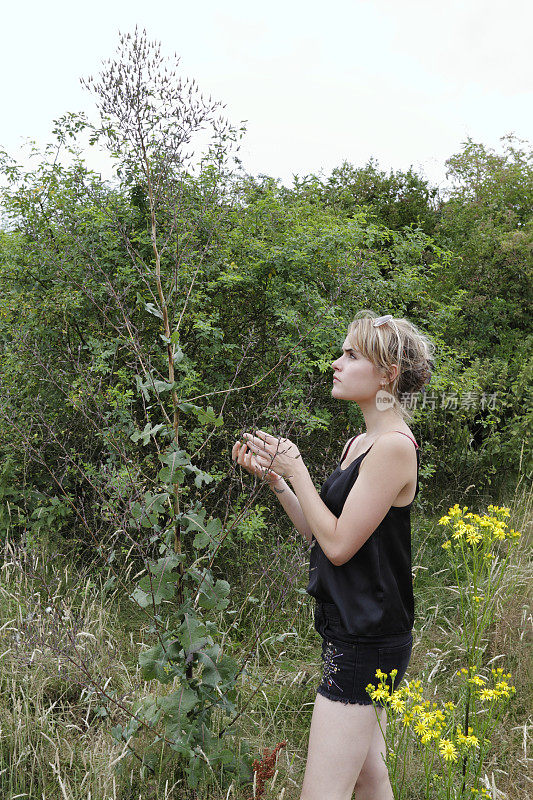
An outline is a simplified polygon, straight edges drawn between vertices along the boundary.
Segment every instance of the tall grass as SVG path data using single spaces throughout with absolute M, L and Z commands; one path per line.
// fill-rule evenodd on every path
M 219 775 L 213 775 L 213 786 L 194 793 L 179 782 L 177 764 L 169 760 L 158 777 L 145 772 L 132 754 L 109 735 L 113 723 L 125 720 L 135 699 L 155 690 L 141 679 L 136 659 L 145 637 L 144 621 L 134 606 L 117 593 L 106 593 L 98 576 L 81 582 L 75 564 L 61 565 L 50 556 L 25 551 L 7 543 L 0 581 L 0 797 L 51 800 L 172 800 L 180 799 L 241 800 L 253 796 L 253 789 L 224 788 Z M 251 743 L 257 758 L 283 740 L 288 743 L 277 755 L 276 768 L 262 795 L 267 800 L 298 800 L 305 766 L 310 720 L 320 676 L 319 639 L 313 627 L 313 604 L 302 589 L 306 585 L 308 554 L 298 535 L 290 529 L 276 549 L 275 570 L 247 570 L 234 595 L 243 597 L 221 616 L 220 627 L 225 630 L 224 645 L 239 660 L 249 655 L 241 680 L 239 717 L 232 727 Z M 502 656 L 518 692 L 494 735 L 493 757 L 484 780 L 494 800 L 525 800 L 533 794 L 528 746 L 531 734 L 531 610 L 529 593 L 533 575 L 530 555 L 533 491 L 522 478 L 509 502 L 512 514 L 509 522 L 523 537 L 507 569 L 504 589 L 499 593 L 497 618 L 489 631 L 489 656 L 497 667 Z M 447 574 L 437 513 L 434 518 L 413 515 L 415 591 L 417 606 L 412 657 L 406 678 L 422 680 L 427 694 L 439 699 L 442 687 L 462 662 L 459 616 L 449 596 L 452 577 Z M 412 800 L 426 800 L 420 793 L 420 767 L 414 755 L 409 765 L 408 786 Z M 269 544 L 266 540 L 256 563 L 265 563 Z M 265 623 L 268 634 L 255 641 L 254 633 Z M 230 723 L 218 712 L 218 731 Z M 108 699 L 95 692 L 95 686 L 104 687 Z M 156 690 L 167 693 L 176 688 L 169 684 Z

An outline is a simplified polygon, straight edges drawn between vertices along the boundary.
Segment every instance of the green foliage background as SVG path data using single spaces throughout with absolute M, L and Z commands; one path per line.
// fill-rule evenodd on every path
M 237 434 L 255 425 L 276 433 L 289 426 L 318 484 L 337 457 L 346 439 L 362 426 L 358 411 L 330 399 L 330 365 L 353 314 L 362 307 L 409 318 L 437 343 L 436 369 L 425 399 L 419 398 L 412 425 L 422 447 L 422 505 L 469 491 L 496 501 L 514 486 L 521 459 L 530 459 L 532 340 L 530 307 L 533 236 L 533 165 L 530 145 L 506 136 L 500 154 L 470 140 L 447 163 L 452 187 L 444 197 L 413 171 L 384 173 L 372 159 L 361 169 L 345 163 L 324 180 L 310 175 L 287 188 L 267 176 L 230 175 L 222 202 L 224 212 L 209 224 L 200 212 L 212 178 L 209 165 L 197 176 L 187 175 L 185 215 L 191 222 L 190 258 L 179 267 L 181 291 L 195 273 L 194 288 L 181 320 L 180 341 L 184 354 L 178 365 L 182 395 L 207 397 L 215 418 L 223 407 L 224 425 L 214 429 L 197 458 L 197 467 L 219 477 L 202 497 L 216 515 L 227 501 L 230 449 Z M 140 257 L 151 263 L 145 185 L 126 178 L 111 185 L 87 169 L 73 141 L 83 123 L 72 114 L 56 124 L 56 142 L 47 148 L 34 171 L 24 172 L 3 153 L 3 173 L 10 183 L 4 194 L 4 222 L 0 237 L 0 302 L 1 382 L 4 407 L 11 411 L 0 419 L 1 531 L 50 532 L 52 518 L 58 543 L 74 543 L 84 535 L 45 471 L 25 458 L 22 438 L 44 442 L 43 457 L 52 464 L 64 447 L 73 457 L 61 479 L 62 491 L 74 499 L 87 493 L 86 475 L 117 493 L 124 464 L 111 442 L 120 443 L 139 471 L 153 463 L 153 440 L 140 451 L 130 438 L 141 415 L 134 382 L 140 380 L 121 320 L 126 314 L 149 351 L 162 330 L 149 284 L 134 267 L 116 233 L 120 224 Z M 92 496 L 85 505 L 95 530 L 106 525 L 106 511 Z M 203 428 L 185 423 L 184 434 L 192 447 L 202 442 Z M 68 167 L 53 157 L 59 144 L 73 156 Z M 442 396 L 457 393 L 458 408 L 441 408 Z M 89 427 L 80 411 L 99 414 L 100 425 Z M 173 253 L 164 253 L 161 272 L 171 275 Z M 478 406 L 480 394 L 495 395 L 494 408 Z M 154 364 L 165 380 L 165 362 L 154 352 Z M 468 391 L 479 399 L 468 408 L 460 400 Z M 181 312 L 183 297 L 177 287 L 174 312 Z

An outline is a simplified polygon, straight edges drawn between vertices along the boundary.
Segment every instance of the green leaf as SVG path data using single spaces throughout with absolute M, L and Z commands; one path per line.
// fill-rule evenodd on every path
M 167 695 L 161 696 L 156 699 L 157 705 L 165 712 L 165 716 L 171 721 L 177 722 L 189 712 L 193 709 L 198 701 L 198 694 L 189 686 L 181 686 L 178 690 Z
M 212 573 L 206 570 L 199 580 L 200 586 L 198 600 L 199 605 L 206 610 L 222 610 L 228 606 L 229 600 L 227 599 L 230 589 L 229 583 L 224 580 L 218 579 L 213 586 L 213 578 Z
M 202 683 L 213 687 L 222 682 L 222 677 L 218 669 L 216 661 L 220 653 L 220 646 L 215 643 L 212 647 L 203 649 L 198 655 L 199 661 L 204 665 L 202 673 Z
M 164 454 L 159 454 L 159 458 L 166 466 L 161 468 L 158 473 L 158 479 L 169 484 L 181 483 L 185 475 L 185 470 L 182 468 L 190 464 L 190 459 L 185 450 L 168 450 Z
M 152 304 L 154 303 L 146 303 L 145 306 L 145 310 L 146 310 L 151 314 L 161 319 L 163 319 L 163 315 L 159 309 Z
M 218 534 L 220 533 L 221 525 L 219 520 L 210 520 L 203 529 L 198 532 L 193 541 L 193 546 L 199 549 L 203 549 L 210 544 L 214 546 L 218 545 L 219 539 Z
M 178 344 L 177 347 L 174 353 L 173 358 L 173 363 L 176 365 L 180 363 L 183 359 L 184 357 L 184 353 L 180 346 Z
M 208 635 L 206 625 L 199 619 L 191 614 L 186 613 L 179 630 L 179 639 L 186 653 L 195 652 L 199 647 L 203 647 L 207 643 L 213 643 L 212 638 Z
M 153 576 L 150 580 L 150 576 L 143 576 L 138 585 L 129 597 L 144 608 L 153 604 L 157 606 L 161 604 L 162 600 L 171 600 L 175 592 L 174 582 L 170 581 L 167 576 Z M 176 578 L 179 576 L 176 572 Z
M 153 384 L 156 391 L 158 395 L 164 392 L 169 391 L 173 389 L 177 386 L 176 380 L 171 383 L 164 381 L 158 380 L 154 380 Z
M 200 489 L 203 483 L 207 484 L 214 480 L 213 476 L 208 473 L 201 470 L 194 465 L 190 464 L 185 467 L 186 472 L 195 474 L 194 484 Z
M 136 443 L 141 437 L 143 440 L 143 445 L 148 445 L 151 436 L 155 437 L 158 431 L 167 427 L 162 423 L 155 425 L 153 428 L 150 423 L 146 423 L 146 424 L 142 432 L 141 431 L 137 431 L 130 436 L 130 439 Z
M 207 410 L 204 409 L 191 403 L 184 402 L 179 404 L 179 408 L 186 413 L 192 413 L 196 415 L 201 425 L 213 425 L 217 428 L 223 424 L 223 417 L 221 416 L 217 417 L 212 406 L 209 406 Z
M 165 654 L 160 642 L 149 649 L 139 654 L 139 664 L 141 667 L 142 674 L 146 681 L 162 677 L 166 679 L 166 673 L 163 666 L 167 663 Z
M 145 608 L 149 606 L 152 601 L 151 596 L 142 590 L 138 587 L 136 587 L 130 596 L 130 599 L 138 604 L 140 607 Z

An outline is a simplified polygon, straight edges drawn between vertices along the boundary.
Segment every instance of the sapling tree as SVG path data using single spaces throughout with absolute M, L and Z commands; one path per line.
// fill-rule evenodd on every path
M 228 605 L 229 583 L 214 577 L 210 567 L 222 540 L 222 522 L 211 518 L 197 495 L 214 477 L 194 464 L 190 449 L 223 423 L 221 414 L 187 399 L 194 381 L 194 362 L 188 357 L 182 329 L 191 324 L 190 303 L 228 207 L 226 193 L 232 149 L 238 150 L 239 132 L 222 116 L 215 116 L 221 103 L 204 100 L 193 83 L 183 82 L 161 57 L 159 47 L 136 29 L 134 35 L 121 35 L 118 57 L 106 65 L 97 80 L 83 81 L 94 92 L 101 122 L 92 125 L 81 115 L 70 115 L 56 124 L 57 147 L 74 157 L 68 168 L 48 148 L 47 159 L 33 174 L 25 175 L 3 156 L 3 166 L 11 187 L 5 194 L 6 211 L 22 238 L 21 260 L 45 274 L 45 288 L 64 289 L 63 334 L 67 342 L 54 340 L 49 327 L 20 333 L 20 348 L 32 353 L 39 370 L 38 391 L 29 401 L 31 423 L 20 411 L 19 386 L 5 384 L 3 419 L 14 427 L 30 459 L 49 475 L 58 495 L 48 503 L 43 494 L 38 518 L 49 527 L 70 514 L 106 562 L 110 575 L 108 589 L 121 586 L 145 613 L 156 644 L 139 655 L 144 679 L 173 687 L 171 692 L 147 695 L 131 707 L 87 668 L 72 636 L 68 648 L 58 645 L 66 659 L 78 666 L 110 716 L 113 703 L 123 716 L 112 732 L 152 770 L 174 752 L 190 786 L 212 778 L 223 765 L 226 774 L 249 780 L 252 771 L 245 741 L 238 749 L 212 733 L 213 710 L 235 713 L 237 662 L 223 652 L 214 615 Z M 92 144 L 103 143 L 113 160 L 118 181 L 108 186 L 86 169 L 71 139 L 88 130 Z M 52 401 L 59 409 L 62 397 L 75 423 L 72 429 L 55 429 L 41 406 Z M 91 465 L 82 455 L 84 448 L 65 447 L 65 438 L 91 440 L 99 455 Z M 128 542 L 127 578 L 119 569 L 121 542 Z M 99 536 L 95 536 L 95 508 L 101 511 Z M 143 747 L 136 751 L 133 740 L 144 733 Z M 53 357 L 63 348 L 68 352 L 68 362 Z M 77 480 L 84 493 L 65 490 Z M 199 160 L 194 150 L 205 131 Z M 137 575 L 127 586 L 132 564 Z M 42 345 L 47 336 L 49 348 L 45 355 Z

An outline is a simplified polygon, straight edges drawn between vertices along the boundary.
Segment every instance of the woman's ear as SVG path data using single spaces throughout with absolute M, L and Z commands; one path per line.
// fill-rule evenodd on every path
M 383 377 L 389 384 L 393 382 L 397 377 L 399 372 L 399 368 L 397 364 L 393 364 L 388 372 L 384 367 L 382 373 Z

